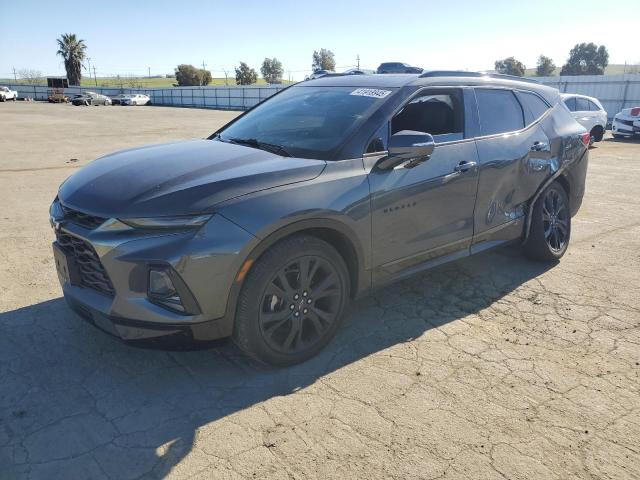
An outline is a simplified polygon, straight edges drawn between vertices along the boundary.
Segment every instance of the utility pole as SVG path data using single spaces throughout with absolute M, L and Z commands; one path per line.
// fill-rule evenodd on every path
M 151 78 L 150 69 L 150 67 L 148 67 L 148 77 Z
M 360 70 L 360 58 L 358 53 L 357 56 L 357 69 Z
M 203 74 L 201 82 L 200 81 L 200 86 L 203 86 L 204 76 L 204 72 L 206 69 L 206 65 L 204 60 L 203 59 L 202 66 Z
M 96 88 L 98 86 L 97 81 L 96 72 L 96 68 L 94 64 L 93 68 L 94 78 Z
M 15 83 L 17 83 L 17 79 L 16 70 L 14 66 L 13 69 L 14 79 Z
M 91 76 L 91 58 L 89 57 L 87 57 L 88 68 L 87 69 L 89 73 L 89 80 Z M 81 84 L 81 81 L 80 82 Z
M 228 71 L 223 68 L 223 70 L 225 77 L 225 86 L 228 86 Z

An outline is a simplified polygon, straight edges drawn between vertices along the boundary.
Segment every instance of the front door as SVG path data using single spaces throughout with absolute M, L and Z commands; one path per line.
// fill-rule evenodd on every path
M 442 256 L 468 252 L 473 233 L 473 216 L 478 177 L 477 150 L 473 140 L 465 138 L 465 94 L 463 89 L 430 89 L 418 91 L 393 118 L 388 127 L 391 134 L 404 130 L 413 130 L 432 134 L 436 143 L 433 153 L 428 160 L 412 168 L 406 168 L 402 165 L 390 170 L 372 169 L 369 178 L 371 193 L 373 263 L 374 267 L 374 282 L 385 281 Z M 384 138 L 374 138 L 373 142 L 382 145 Z

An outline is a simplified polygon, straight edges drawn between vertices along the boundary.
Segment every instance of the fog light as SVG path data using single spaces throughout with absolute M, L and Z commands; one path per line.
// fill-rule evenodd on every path
M 149 285 L 148 289 L 149 297 L 156 302 L 173 309 L 184 312 L 184 308 L 180 297 L 167 271 L 152 269 L 149 272 Z
M 165 271 L 157 270 L 150 270 L 149 275 L 149 290 L 152 295 L 163 297 L 169 296 L 176 292 L 173 284 L 169 276 Z

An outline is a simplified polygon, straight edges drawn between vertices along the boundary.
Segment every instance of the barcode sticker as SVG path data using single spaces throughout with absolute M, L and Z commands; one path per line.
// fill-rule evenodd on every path
M 392 91 L 386 90 L 366 88 L 359 88 L 350 93 L 350 95 L 363 96 L 377 98 L 383 98 L 389 95 Z

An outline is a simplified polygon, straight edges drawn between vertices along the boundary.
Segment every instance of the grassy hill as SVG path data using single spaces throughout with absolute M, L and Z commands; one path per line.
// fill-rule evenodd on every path
M 97 86 L 100 87 L 125 88 L 171 88 L 176 82 L 175 77 L 168 78 L 164 77 L 97 77 Z M 81 86 L 86 87 L 96 87 L 96 82 L 93 78 L 83 77 L 81 81 Z M 213 78 L 211 82 L 208 86 L 225 86 L 225 78 Z M 15 84 L 16 82 L 12 79 L 0 79 L 0 84 Z M 229 77 L 228 82 L 228 86 L 235 86 L 235 77 Z M 266 85 L 265 80 L 259 77 L 255 85 Z M 18 84 L 27 83 L 29 82 L 18 80 Z M 46 85 L 46 78 L 39 84 Z M 283 80 L 283 84 L 288 84 L 288 81 Z
M 145 88 L 165 88 L 174 86 L 176 82 L 175 77 L 168 78 L 164 77 L 119 77 L 108 77 L 104 78 L 98 77 L 97 82 L 98 86 L 103 87 Z M 211 82 L 208 86 L 225 86 L 225 78 L 213 78 Z M 93 78 L 83 78 L 81 82 L 81 86 L 95 86 L 96 82 Z M 235 86 L 235 77 L 229 76 L 228 83 L 229 86 Z M 258 78 L 256 85 L 267 85 L 263 78 Z M 286 80 L 282 83 L 288 83 Z

